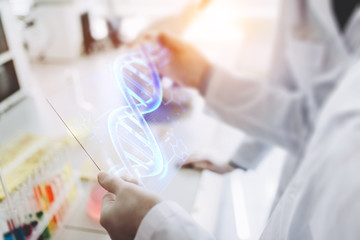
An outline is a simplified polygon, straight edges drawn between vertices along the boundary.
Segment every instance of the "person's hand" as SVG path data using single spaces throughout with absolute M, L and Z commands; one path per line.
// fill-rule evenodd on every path
M 228 163 L 221 163 L 223 164 L 214 163 L 214 162 L 207 159 L 203 159 L 199 160 L 198 159 L 190 158 L 190 159 L 186 161 L 186 163 L 181 167 L 186 168 L 190 168 L 198 170 L 209 170 L 216 173 L 223 174 L 233 171 L 235 168 Z
M 153 38 L 151 37 L 159 34 L 157 33 L 164 32 L 170 34 L 173 36 L 181 36 L 195 17 L 210 4 L 213 0 L 199 0 L 197 1 L 190 1 L 189 3 L 183 10 L 180 14 L 166 17 L 154 22 L 149 26 L 139 33 L 137 37 L 130 42 L 126 43 L 126 47 L 133 47 Z
M 138 228 L 142 220 L 151 208 L 161 201 L 157 196 L 135 184 L 133 180 L 128 179 L 125 181 L 119 177 L 103 172 L 98 173 L 98 181 L 101 186 L 109 192 L 103 196 L 100 224 L 105 228 L 113 240 L 119 240 L 134 239 Z
M 158 35 L 158 41 L 161 45 L 169 50 L 171 55 L 169 62 L 163 66 L 160 66 L 159 69 L 160 75 L 167 77 L 179 83 L 189 87 L 199 88 L 206 75 L 210 68 L 210 64 L 208 61 L 200 52 L 190 45 L 163 33 Z

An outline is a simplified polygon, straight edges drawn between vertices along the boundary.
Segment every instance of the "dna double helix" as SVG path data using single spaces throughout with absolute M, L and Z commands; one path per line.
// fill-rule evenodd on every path
M 112 143 L 122 163 L 113 165 L 109 171 L 115 174 L 121 174 L 125 172 L 139 180 L 145 177 L 150 177 L 162 174 L 167 170 L 167 162 L 163 155 L 159 146 L 149 126 L 144 117 L 144 114 L 154 111 L 160 106 L 162 99 L 162 91 L 159 74 L 154 61 L 162 55 L 154 56 L 152 49 L 142 46 L 140 50 L 120 58 L 114 63 L 114 73 L 118 84 L 126 101 L 127 106 L 123 106 L 112 111 L 108 118 L 108 129 Z

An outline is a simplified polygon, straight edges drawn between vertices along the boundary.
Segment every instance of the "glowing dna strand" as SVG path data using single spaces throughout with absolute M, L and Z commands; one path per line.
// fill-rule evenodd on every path
M 167 171 L 167 164 L 152 132 L 143 115 L 155 110 L 160 106 L 162 99 L 162 89 L 160 83 L 160 78 L 155 65 L 150 51 L 142 47 L 138 53 L 128 55 L 117 60 L 114 65 L 114 70 L 117 81 L 128 105 L 116 109 L 110 113 L 108 120 L 108 129 L 114 147 L 123 164 L 114 165 L 109 171 L 118 174 L 125 171 L 138 179 L 155 176 Z

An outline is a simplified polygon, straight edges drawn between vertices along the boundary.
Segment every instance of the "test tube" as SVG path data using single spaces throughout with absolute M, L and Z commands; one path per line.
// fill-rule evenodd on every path
M 8 223 L 8 219 L 10 218 L 8 215 L 9 212 L 8 211 L 7 207 L 2 204 L 0 210 L 0 214 L 1 220 L 0 225 L 1 235 L 2 235 L 4 240 L 13 240 L 13 238 L 12 229 L 9 228 Z
M 29 203 L 30 200 L 27 198 L 26 191 L 26 187 L 25 183 L 21 190 L 19 190 L 19 198 L 23 207 L 23 211 L 22 213 L 23 219 L 23 223 L 22 227 L 25 237 L 29 237 L 31 236 L 33 227 L 32 228 L 30 216 L 31 213 Z
M 0 168 L 0 179 L 1 183 L 5 196 L 7 206 L 10 218 L 9 221 L 9 229 L 13 236 L 15 240 L 25 240 L 25 237 L 23 233 L 22 229 L 20 225 L 21 224 L 16 221 L 17 220 L 15 212 L 13 207 L 13 203 L 7 188 L 4 176 L 2 171 Z M 10 238 L 9 234 L 6 238 Z

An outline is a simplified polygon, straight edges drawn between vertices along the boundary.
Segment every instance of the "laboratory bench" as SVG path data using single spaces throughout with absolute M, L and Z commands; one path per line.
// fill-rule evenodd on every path
M 162 199 L 176 202 L 181 206 L 201 225 L 220 239 L 257 239 L 265 223 L 271 208 L 271 204 L 277 188 L 277 182 L 283 161 L 284 153 L 280 150 L 274 150 L 259 167 L 256 171 L 245 172 L 238 170 L 226 175 L 220 175 L 207 171 L 201 172 L 189 169 L 181 169 L 161 194 Z M 204 103 L 197 93 L 192 92 L 193 110 L 183 119 L 182 132 L 191 133 L 186 142 L 193 146 L 192 151 L 203 153 L 221 161 L 229 159 L 237 145 L 241 142 L 243 134 L 235 129 L 220 122 L 203 111 Z M 96 184 L 96 178 L 97 170 L 95 169 L 86 175 L 88 180 L 79 182 L 79 196 L 72 206 L 66 217 L 62 227 L 54 234 L 54 239 L 110 239 L 99 223 L 88 217 L 86 208 L 91 188 Z M 20 103 L 18 108 L 11 112 L 0 120 L 2 133 L 6 133 L 6 126 L 16 123 L 23 128 L 18 130 L 41 132 L 46 133 L 47 129 L 52 128 L 55 132 L 64 134 L 64 127 L 51 110 L 44 102 L 40 104 L 44 111 L 34 111 L 32 100 L 28 99 Z M 92 164 L 85 154 L 78 149 L 78 154 L 83 161 Z M 17 117 L 26 115 L 27 121 L 23 124 L 24 117 Z M 17 119 L 11 122 L 10 119 Z M 6 134 L 2 134 L 3 139 Z

